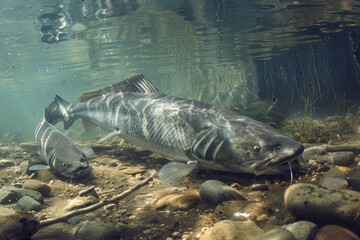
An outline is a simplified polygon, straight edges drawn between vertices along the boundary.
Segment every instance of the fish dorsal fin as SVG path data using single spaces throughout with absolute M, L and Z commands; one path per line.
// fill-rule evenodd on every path
M 145 75 L 141 74 L 140 74 L 124 80 L 120 82 L 104 88 L 100 90 L 83 94 L 80 98 L 80 102 L 84 102 L 98 96 L 105 94 L 114 94 L 122 92 L 123 93 L 150 93 L 157 92 L 158 90 Z

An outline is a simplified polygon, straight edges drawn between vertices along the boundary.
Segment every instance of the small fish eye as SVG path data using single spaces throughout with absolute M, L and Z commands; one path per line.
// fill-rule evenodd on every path
M 253 148 L 253 149 L 255 152 L 259 152 L 261 149 L 262 148 L 258 145 L 254 145 Z
M 281 150 L 282 146 L 283 145 L 278 144 L 280 145 L 276 145 L 275 148 L 275 150 Z

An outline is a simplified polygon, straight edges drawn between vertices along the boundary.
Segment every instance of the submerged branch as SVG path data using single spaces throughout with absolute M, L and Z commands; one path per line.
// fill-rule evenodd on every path
M 100 208 L 104 206 L 115 202 L 125 197 L 136 190 L 143 186 L 147 183 L 156 175 L 156 171 L 153 171 L 150 176 L 145 179 L 141 182 L 131 187 L 120 194 L 117 195 L 112 198 L 83 208 L 72 211 L 60 216 L 40 221 L 40 228 L 46 227 L 57 223 L 63 222 L 69 219 L 70 218 L 78 215 L 87 213 Z

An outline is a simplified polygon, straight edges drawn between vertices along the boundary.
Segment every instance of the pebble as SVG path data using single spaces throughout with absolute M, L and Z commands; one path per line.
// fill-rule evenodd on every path
M 11 191 L 0 191 L 0 204 L 9 204 L 16 203 L 19 198 L 19 195 Z
M 200 199 L 199 198 L 199 194 L 197 190 L 193 189 L 191 190 L 186 191 L 176 194 L 171 194 L 164 197 L 158 200 L 155 205 L 156 209 L 165 209 L 171 211 L 187 210 L 197 205 Z
M 319 185 L 328 189 L 334 190 L 345 189 L 348 187 L 348 182 L 346 179 L 334 177 L 325 177 L 320 181 Z
M 37 201 L 32 198 L 27 196 L 24 196 L 20 198 L 17 203 L 17 207 L 21 210 L 26 211 L 36 211 L 36 212 L 40 211 L 42 207 L 41 208 L 41 203 Z
M 263 235 L 264 231 L 260 228 L 252 221 L 238 221 L 224 220 L 213 224 L 215 225 L 205 230 L 204 234 L 200 238 L 200 240 L 230 240 L 234 239 L 239 240 L 258 240 Z
M 329 157 L 327 162 L 330 164 L 338 165 L 343 166 L 350 166 L 353 162 L 354 164 L 355 155 L 353 152 L 349 151 L 340 151 L 342 152 L 338 152 L 328 153 Z
M 339 178 L 346 179 L 346 174 L 337 168 L 332 168 L 328 171 L 327 171 L 323 178 L 330 177 L 334 177 Z
M 345 189 L 341 190 L 330 190 L 311 184 L 300 183 L 290 186 L 285 192 L 284 196 L 286 209 L 298 219 L 311 220 L 318 224 L 332 224 L 334 223 L 356 228 L 360 228 L 360 192 Z
M 121 237 L 121 233 L 124 228 L 119 226 L 112 223 L 108 223 L 100 220 L 96 220 L 92 221 L 87 221 L 78 228 L 75 233 L 75 238 L 81 240 L 89 240 L 87 239 L 97 240 L 108 239 L 106 240 L 116 239 L 120 239 Z
M 356 234 L 349 230 L 345 228 L 335 225 L 327 225 L 323 227 L 317 232 L 317 233 L 314 239 L 315 240 L 360 240 L 360 239 Z
M 51 192 L 51 190 L 50 186 L 38 180 L 26 180 L 23 185 L 22 187 L 25 189 L 27 189 L 34 190 L 39 192 L 45 197 L 49 196 Z
M 28 165 L 29 165 L 28 161 L 22 161 L 19 166 L 21 171 L 21 172 L 25 173 L 28 169 Z
M 274 228 L 264 233 L 260 239 L 263 240 L 297 240 L 299 239 L 295 239 L 294 235 L 288 230 L 287 229 L 279 228 Z
M 231 200 L 246 200 L 241 194 L 240 192 L 233 188 L 227 185 L 226 184 L 216 180 L 208 180 L 201 184 L 201 185 L 199 189 L 200 198 L 201 200 L 215 204 Z
M 268 215 L 272 213 L 272 209 L 264 203 L 262 202 L 237 201 L 227 201 L 220 204 L 216 207 L 215 212 L 223 217 L 242 219 L 249 219 L 254 220 L 258 218 L 260 216 L 264 214 Z
M 38 230 L 39 226 L 39 221 L 31 214 L 23 212 L 18 211 L 0 206 L 0 239 L 6 239 L 19 240 L 28 239 Z
M 11 161 L 13 160 L 1 159 L 0 162 L 0 169 L 1 169 L 14 166 L 16 165 L 15 162 Z
M 360 191 L 360 170 L 357 170 L 355 171 L 350 174 L 349 175 L 348 179 L 349 185 L 353 190 Z
M 68 211 L 71 210 L 80 208 L 85 207 L 98 202 L 99 201 L 96 197 L 92 196 L 78 196 L 71 200 L 70 201 L 65 207 L 64 209 Z
M 287 225 L 283 226 L 283 228 L 291 232 L 295 238 L 297 240 L 313 240 L 315 235 L 319 229 L 319 227 L 315 224 L 313 222 L 307 221 L 300 221 Z
M 32 198 L 37 201 L 41 203 L 43 203 L 43 197 L 41 193 L 37 191 L 33 190 L 26 189 L 13 187 L 12 186 L 9 186 L 2 188 L 0 191 L 9 191 L 14 193 L 18 195 L 18 199 L 19 199 L 23 196 L 27 196 Z
M 327 152 L 326 151 L 325 147 L 319 146 L 311 146 L 313 147 L 306 148 L 302 154 L 302 159 L 306 161 L 307 161 L 311 158 L 315 157 L 316 156 L 323 155 Z

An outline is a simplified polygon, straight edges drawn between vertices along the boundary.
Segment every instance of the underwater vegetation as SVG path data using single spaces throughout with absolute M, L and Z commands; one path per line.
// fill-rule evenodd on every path
M 303 110 L 300 112 L 286 119 L 283 127 L 283 131 L 290 135 L 293 138 L 301 142 L 308 143 L 327 143 L 340 142 L 347 138 L 349 138 L 357 132 L 356 127 L 356 123 L 358 123 L 359 113 L 354 111 L 355 105 L 353 104 L 349 106 L 344 106 L 345 103 L 338 103 L 343 107 L 338 109 L 339 113 L 336 115 L 328 117 L 323 120 L 316 119 L 316 109 L 315 105 L 316 99 L 308 97 L 303 98 Z

